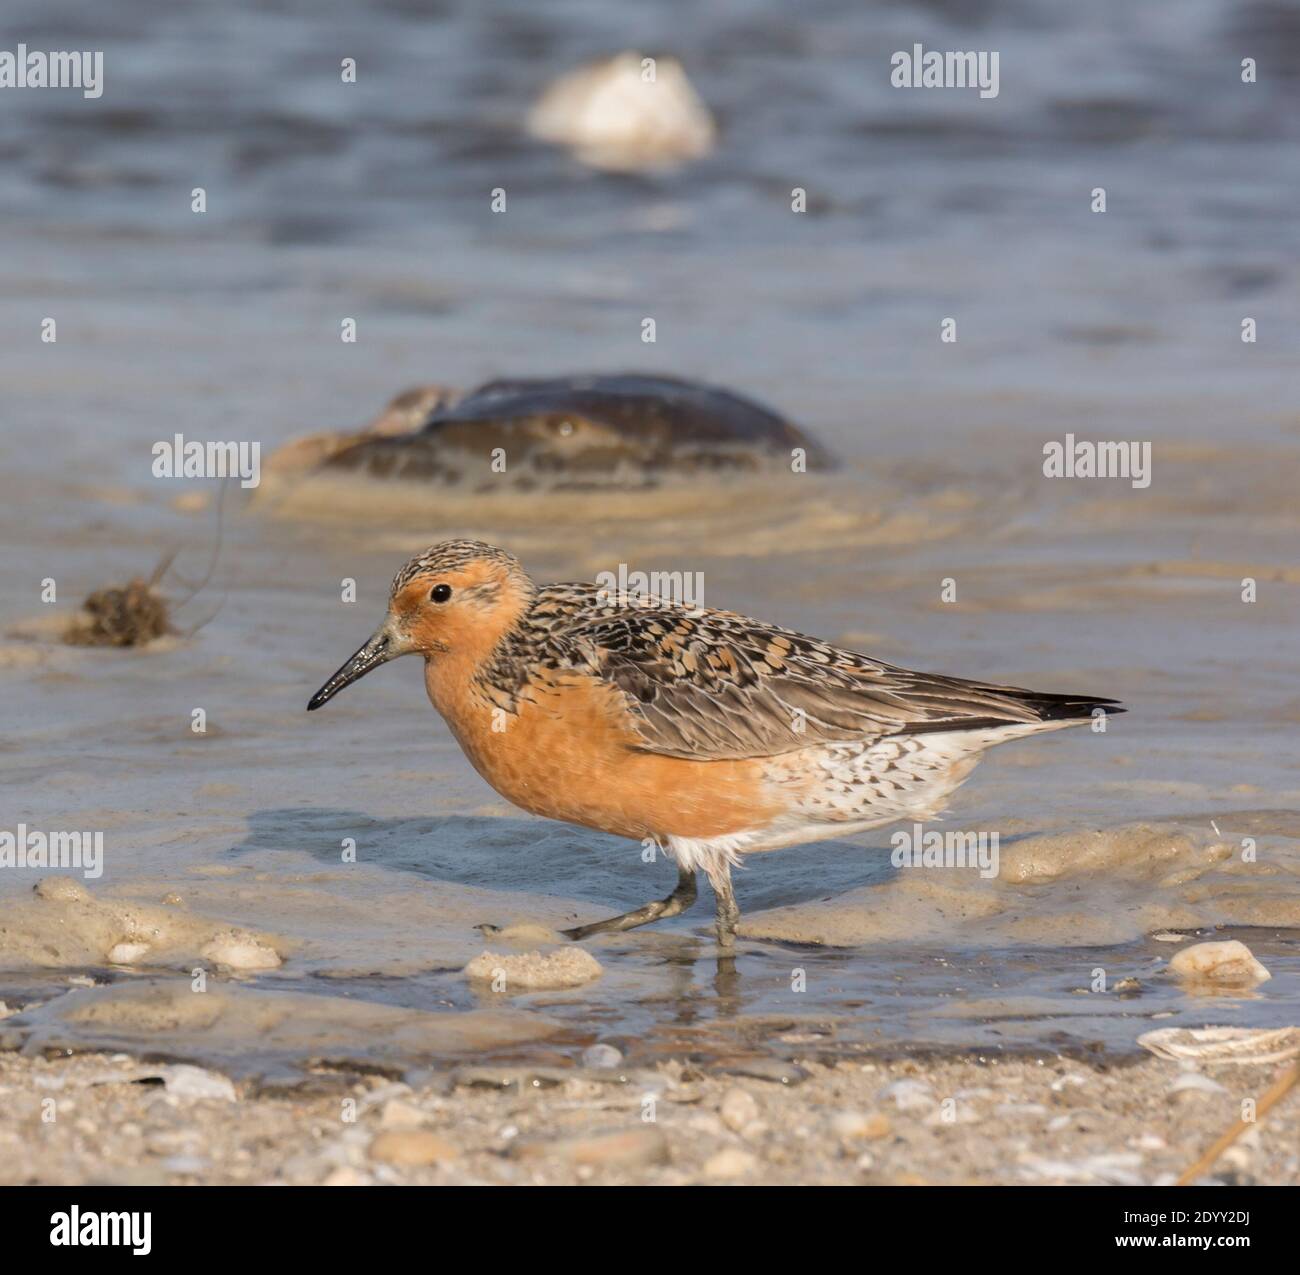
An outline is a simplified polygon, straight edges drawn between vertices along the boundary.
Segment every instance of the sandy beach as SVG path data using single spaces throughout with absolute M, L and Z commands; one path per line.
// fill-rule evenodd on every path
M 711 1073 L 674 1061 L 651 1069 L 465 1065 L 430 1083 L 407 1084 L 374 1077 L 349 1084 L 322 1076 L 323 1093 L 276 1097 L 241 1093 L 199 1069 L 143 1065 L 125 1056 L 93 1055 L 45 1061 L 0 1055 L 0 1089 L 9 1116 L 0 1132 L 0 1182 L 74 1184 L 572 1185 L 576 1184 L 1169 1185 L 1234 1121 L 1242 1098 L 1258 1094 L 1270 1069 L 1241 1067 L 1189 1070 L 1155 1059 L 1109 1068 L 1050 1055 L 1028 1060 L 843 1059 L 834 1064 L 792 1062 L 766 1079 Z M 1300 1185 L 1300 1110 L 1292 1103 L 1244 1135 L 1204 1183 Z

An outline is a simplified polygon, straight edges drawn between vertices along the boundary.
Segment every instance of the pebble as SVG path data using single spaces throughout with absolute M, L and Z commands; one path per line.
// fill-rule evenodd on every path
M 137 962 L 151 950 L 147 943 L 140 943 L 122 942 L 113 946 L 107 953 L 107 959 L 110 964 L 129 965 Z
M 163 1160 L 160 1167 L 172 1174 L 197 1176 L 205 1172 L 209 1166 L 209 1161 L 199 1156 L 176 1155 Z
M 795 1064 L 775 1059 L 756 1058 L 742 1060 L 729 1066 L 725 1070 L 730 1074 L 791 1086 L 797 1085 L 808 1079 L 810 1073 Z
M 750 1124 L 758 1120 L 760 1113 L 758 1102 L 751 1093 L 739 1087 L 733 1086 L 725 1092 L 719 1106 L 719 1114 L 724 1125 L 734 1132 L 739 1132 Z
M 663 1132 L 650 1124 L 632 1128 L 551 1140 L 520 1140 L 513 1143 L 510 1150 L 511 1157 L 526 1160 L 556 1158 L 571 1166 L 589 1166 L 595 1168 L 629 1168 L 666 1162 L 669 1158 L 668 1142 Z
M 520 954 L 497 954 L 486 950 L 475 957 L 465 966 L 464 973 L 470 980 L 492 983 L 503 979 L 505 993 L 523 991 L 559 989 L 583 985 L 600 977 L 604 970 L 596 958 L 584 948 L 571 946 L 543 954 L 539 951 Z
M 900 1111 L 916 1111 L 929 1110 L 936 1102 L 931 1088 L 923 1082 L 913 1079 L 901 1079 L 884 1086 L 878 1096 L 881 1100 L 892 1100 Z
M 731 1147 L 717 1152 L 706 1161 L 703 1167 L 704 1176 L 712 1180 L 731 1179 L 746 1176 L 758 1168 L 759 1162 L 755 1155 L 742 1149 Z
M 435 1133 L 425 1130 L 388 1130 L 378 1133 L 370 1143 L 368 1154 L 371 1159 L 389 1164 L 406 1167 L 421 1167 L 445 1162 L 457 1158 L 458 1152 L 447 1140 Z
M 725 1137 L 726 1130 L 720 1119 L 711 1113 L 702 1111 L 692 1115 L 686 1124 L 692 1131 L 715 1137 Z
M 227 1077 L 198 1067 L 185 1064 L 175 1064 L 164 1069 L 162 1073 L 167 1092 L 178 1097 L 196 1099 L 218 1099 L 232 1102 L 237 1100 L 237 1094 L 232 1083 Z
M 553 1088 L 566 1084 L 575 1075 L 571 1070 L 562 1068 L 520 1066 L 507 1064 L 495 1066 L 487 1065 L 470 1065 L 457 1068 L 452 1077 L 453 1088 L 473 1088 L 504 1089 L 517 1087 L 522 1090 Z
M 235 933 L 217 935 L 200 950 L 200 955 L 205 959 L 231 969 L 250 970 L 276 968 L 282 964 L 280 956 L 272 949 L 249 936 Z
M 1025 1176 L 1041 1178 L 1054 1178 L 1069 1182 L 1097 1181 L 1118 1185 L 1143 1185 L 1143 1180 L 1139 1172 L 1142 1157 L 1135 1153 L 1112 1153 L 1081 1157 L 1068 1161 L 1030 1154 L 1022 1154 L 1020 1158 Z
M 584 1066 L 599 1069 L 611 1069 L 619 1066 L 623 1060 L 623 1055 L 616 1047 L 603 1043 L 597 1043 L 587 1048 L 580 1057 Z
M 880 1112 L 844 1111 L 833 1115 L 830 1122 L 831 1131 L 837 1136 L 846 1139 L 876 1139 L 888 1136 L 892 1130 L 892 1124 L 888 1117 Z
M 1269 979 L 1271 974 L 1255 957 L 1246 945 L 1236 940 L 1198 943 L 1177 952 L 1169 962 L 1169 970 L 1180 978 L 1194 982 L 1198 981 L 1224 985 L 1249 987 Z
M 322 1181 L 322 1185 L 329 1186 L 355 1187 L 372 1185 L 373 1180 L 365 1174 L 353 1168 L 345 1166 L 341 1166 L 333 1169 Z
M 420 1128 L 426 1121 L 426 1115 L 423 1110 L 411 1103 L 395 1097 L 384 1104 L 380 1119 L 380 1127 L 384 1130 L 411 1130 Z
M 1170 1084 L 1170 1093 L 1177 1093 L 1191 1091 L 1210 1093 L 1225 1093 L 1229 1091 L 1221 1084 L 1200 1072 L 1192 1071 L 1184 1071 Z

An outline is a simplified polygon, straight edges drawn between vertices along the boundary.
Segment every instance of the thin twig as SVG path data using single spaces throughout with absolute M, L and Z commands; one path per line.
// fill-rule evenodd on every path
M 1265 1092 L 1259 1099 L 1255 1114 L 1255 1120 L 1250 1122 L 1240 1119 L 1211 1146 L 1200 1159 L 1178 1178 L 1176 1185 L 1189 1185 L 1207 1173 L 1222 1153 L 1238 1139 L 1252 1124 L 1257 1123 L 1300 1081 L 1300 1060 L 1296 1061 Z

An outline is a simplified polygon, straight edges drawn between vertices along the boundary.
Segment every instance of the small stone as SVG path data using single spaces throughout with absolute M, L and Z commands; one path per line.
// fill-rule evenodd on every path
M 619 1066 L 623 1060 L 623 1055 L 616 1047 L 603 1043 L 598 1043 L 586 1048 L 581 1057 L 582 1063 L 587 1067 L 595 1069 L 611 1069 Z
M 140 943 L 122 942 L 113 946 L 107 953 L 107 959 L 110 964 L 128 965 L 135 964 L 150 951 L 148 943 Z
M 837 1113 L 830 1119 L 831 1130 L 837 1136 L 844 1139 L 876 1139 L 888 1136 L 892 1128 L 889 1118 L 882 1113 L 872 1112 L 846 1111 Z
M 666 1162 L 670 1156 L 666 1136 L 652 1124 L 626 1129 L 561 1139 L 516 1141 L 509 1150 L 512 1157 L 525 1160 L 553 1158 L 575 1167 L 585 1165 L 595 1168 L 629 1168 Z
M 1201 1073 L 1193 1071 L 1184 1071 L 1170 1084 L 1170 1093 L 1177 1093 L 1191 1091 L 1220 1094 L 1229 1092 L 1222 1084 Z
M 1205 942 L 1183 949 L 1172 957 L 1169 964 L 1170 971 L 1182 979 L 1193 982 L 1207 982 L 1219 985 L 1248 987 L 1267 980 L 1271 977 L 1270 973 L 1254 956 L 1246 945 L 1236 940 L 1220 942 Z
M 711 1137 L 725 1137 L 726 1129 L 719 1118 L 708 1111 L 701 1111 L 691 1115 L 687 1123 L 688 1128 L 695 1132 Z
M 810 1073 L 796 1064 L 772 1058 L 741 1059 L 727 1067 L 726 1071 L 731 1074 L 789 1086 L 797 1085 L 808 1079 Z
M 70 902 L 89 901 L 90 894 L 82 883 L 70 877 L 57 876 L 41 878 L 33 888 L 37 896 L 47 901 Z
M 568 946 L 543 955 L 540 951 L 518 954 L 501 954 L 485 951 L 468 963 L 463 973 L 471 980 L 492 983 L 506 993 L 524 991 L 558 989 L 584 985 L 600 977 L 603 971 L 598 961 L 584 947 Z
M 198 1067 L 185 1064 L 175 1064 L 164 1069 L 163 1076 L 167 1092 L 178 1097 L 194 1099 L 213 1099 L 229 1101 L 236 1101 L 237 1097 L 233 1084 L 227 1077 Z
M 756 1156 L 740 1148 L 730 1147 L 717 1152 L 706 1161 L 703 1167 L 704 1176 L 712 1180 L 723 1180 L 747 1176 L 758 1167 L 759 1162 Z
M 373 1180 L 365 1174 L 353 1168 L 346 1166 L 340 1166 L 333 1169 L 322 1181 L 322 1185 L 327 1186 L 353 1187 L 368 1186 L 373 1184 Z
M 380 1128 L 386 1130 L 410 1130 L 420 1128 L 426 1121 L 426 1115 L 420 1108 L 411 1103 L 396 1098 L 385 1102 L 380 1119 Z
M 161 1167 L 171 1174 L 194 1176 L 204 1173 L 209 1168 L 209 1161 L 199 1156 L 178 1155 L 166 1158 L 161 1163 Z
M 748 1125 L 757 1120 L 760 1114 L 760 1109 L 757 1101 L 751 1093 L 739 1087 L 732 1087 L 724 1094 L 719 1107 L 719 1114 L 724 1125 L 734 1132 L 739 1132 Z
M 217 935 L 200 950 L 200 955 L 207 960 L 231 969 L 250 970 L 275 968 L 281 965 L 281 958 L 274 950 L 250 936 L 233 931 Z
M 881 1100 L 892 1100 L 900 1111 L 919 1111 L 928 1110 L 934 1106 L 935 1100 L 932 1090 L 924 1082 L 913 1079 L 900 1079 L 885 1086 L 878 1095 Z
M 422 1167 L 445 1162 L 456 1158 L 459 1152 L 440 1135 L 426 1130 L 389 1130 L 379 1133 L 370 1143 L 368 1155 L 371 1159 L 401 1167 Z

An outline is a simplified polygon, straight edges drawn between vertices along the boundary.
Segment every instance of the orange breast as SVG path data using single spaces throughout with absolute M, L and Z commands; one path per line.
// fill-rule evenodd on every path
M 759 826 L 779 812 L 781 804 L 765 791 L 758 760 L 695 761 L 637 752 L 633 729 L 616 689 L 594 678 L 573 676 L 553 684 L 533 686 L 514 712 L 507 712 L 469 689 L 470 680 L 439 660 L 426 663 L 426 684 L 431 701 L 441 712 L 472 764 L 497 792 L 529 812 L 628 837 L 677 836 L 700 838 L 731 834 Z

